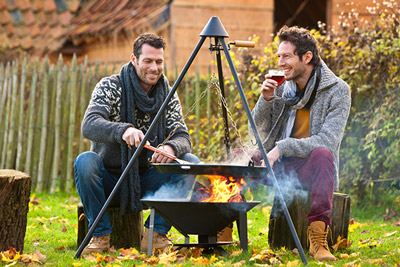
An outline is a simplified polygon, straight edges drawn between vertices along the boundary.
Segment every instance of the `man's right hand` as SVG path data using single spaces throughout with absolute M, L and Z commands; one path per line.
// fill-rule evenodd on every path
M 126 129 L 122 136 L 122 139 L 129 145 L 137 147 L 139 146 L 144 137 L 144 135 L 142 131 L 133 127 L 130 127 Z M 150 143 L 148 142 L 147 142 L 148 144 Z
M 279 83 L 271 78 L 272 76 L 271 74 L 267 74 L 266 73 L 264 82 L 262 84 L 261 89 L 261 93 L 266 101 L 270 101 L 273 100 L 274 90 L 277 89 Z

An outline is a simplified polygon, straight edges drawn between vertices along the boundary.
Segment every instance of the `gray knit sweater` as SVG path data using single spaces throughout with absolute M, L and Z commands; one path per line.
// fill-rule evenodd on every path
M 120 144 L 124 143 L 122 136 L 126 129 L 134 125 L 121 121 L 121 87 L 119 79 L 117 75 L 112 76 L 101 79 L 93 90 L 92 97 L 83 119 L 81 128 L 83 136 L 91 140 L 91 150 L 99 154 L 103 161 L 107 170 L 116 174 L 121 174 L 121 148 Z M 182 118 L 182 111 L 179 99 L 175 93 L 170 101 L 166 109 L 166 138 L 171 131 L 175 128 L 177 124 L 180 124 L 172 138 L 166 144 L 172 146 L 177 157 L 179 157 L 191 151 L 191 141 L 185 124 L 180 122 Z M 142 114 L 140 121 L 137 121 L 138 127 L 145 134 L 155 114 Z M 155 141 L 149 140 L 154 147 L 165 140 L 157 140 Z M 150 151 L 143 150 L 142 154 Z
M 351 102 L 350 88 L 344 81 L 339 78 L 322 62 L 322 71 L 321 78 L 315 99 L 310 109 L 310 137 L 301 139 L 291 138 L 282 139 L 284 129 L 287 123 L 288 114 L 290 107 L 284 104 L 284 100 L 279 99 L 268 102 L 261 95 L 252 113 L 256 125 L 265 149 L 267 153 L 277 144 L 281 156 L 309 156 L 314 149 L 319 148 L 326 148 L 333 154 L 335 163 L 335 190 L 339 189 L 339 153 L 340 145 L 350 110 Z M 282 95 L 284 85 L 277 90 L 277 95 Z

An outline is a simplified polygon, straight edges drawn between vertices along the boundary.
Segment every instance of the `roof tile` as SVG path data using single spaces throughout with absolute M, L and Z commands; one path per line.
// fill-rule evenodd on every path
M 15 1 L 13 0 L 6 0 L 6 3 L 8 10 L 13 10 L 17 9 L 17 5 Z
M 42 10 L 44 5 L 44 1 L 42 0 L 32 0 L 33 4 L 32 2 L 32 8 L 34 11 L 38 11 Z
M 38 25 L 37 24 L 33 24 L 30 28 L 31 36 L 33 37 L 38 36 L 41 32 L 41 31 Z
M 44 4 L 44 9 L 46 12 L 55 11 L 56 11 L 56 5 L 54 1 L 55 0 L 43 0 Z
M 23 49 L 27 50 L 33 47 L 33 41 L 31 37 L 32 36 L 27 35 L 29 36 L 24 37 L 21 41 L 21 45 Z
M 29 0 L 14 0 L 17 6 L 17 8 L 23 11 L 29 8 L 30 6 Z
M 28 9 L 30 10 L 27 10 L 22 14 L 24 23 L 29 26 L 30 25 L 32 25 L 35 21 L 35 17 L 32 11 L 32 10 Z
M 7 6 L 5 0 L 0 0 L 0 10 L 3 9 L 5 9 Z
M 70 12 L 66 11 L 67 12 L 64 12 L 59 15 L 59 19 L 60 23 L 64 26 L 69 26 L 72 18 L 72 16 Z
M 4 25 L 10 23 L 11 20 L 10 15 L 8 11 L 8 10 L 5 9 L 0 11 L 0 24 Z

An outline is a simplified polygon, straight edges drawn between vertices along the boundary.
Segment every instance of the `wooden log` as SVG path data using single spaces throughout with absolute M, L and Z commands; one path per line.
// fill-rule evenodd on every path
M 2 169 L 0 172 L 0 251 L 8 250 L 8 246 L 13 247 L 22 254 L 23 252 L 27 220 L 27 215 L 29 208 L 29 200 L 31 189 L 31 180 L 29 175 L 18 171 L 7 169 Z
M 307 229 L 309 225 L 307 218 L 307 215 L 311 205 L 311 193 L 306 191 L 296 190 L 283 191 L 284 198 L 292 220 L 302 246 L 305 251 L 308 249 L 307 242 Z M 275 195 L 269 223 L 269 227 L 268 242 L 271 248 L 279 248 L 284 247 L 288 249 L 296 248 L 296 246 L 289 227 L 278 199 Z M 333 197 L 331 217 L 332 225 L 331 224 L 332 237 L 332 241 L 328 233 L 328 244 L 331 246 L 336 243 L 338 237 L 347 238 L 348 236 L 348 229 L 350 217 L 350 198 L 348 195 L 339 193 L 334 193 Z
M 129 248 L 133 247 L 140 248 L 140 242 L 143 230 L 143 219 L 142 212 L 135 214 L 127 214 L 123 216 L 120 215 L 120 207 L 109 207 L 107 210 L 107 214 L 109 215 L 112 227 L 111 240 L 110 242 L 112 247 L 113 245 L 115 249 L 122 248 Z M 86 235 L 88 230 L 88 221 L 84 214 L 83 209 L 83 205 L 80 203 L 77 208 L 78 216 L 78 227 L 77 246 L 79 247 Z

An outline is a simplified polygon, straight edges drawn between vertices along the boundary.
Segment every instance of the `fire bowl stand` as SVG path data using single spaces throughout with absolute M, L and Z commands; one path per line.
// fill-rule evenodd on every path
M 233 242 L 217 242 L 217 235 L 198 235 L 198 243 L 190 243 L 190 238 L 188 234 L 184 232 L 178 230 L 185 238 L 184 244 L 174 244 L 174 246 L 179 247 L 203 247 L 205 248 L 216 247 L 224 245 L 228 245 Z M 240 246 L 244 251 L 248 251 L 248 243 L 247 220 L 247 212 L 239 212 L 239 218 L 236 220 L 240 242 Z M 153 247 L 154 225 L 154 220 L 156 209 L 151 206 L 150 211 L 149 234 L 147 255 L 150 257 L 152 254 Z
M 211 18 L 200 34 L 200 39 L 194 50 L 188 60 L 183 69 L 152 122 L 141 143 L 137 148 L 134 153 L 109 196 L 89 230 L 73 258 L 79 258 L 84 248 L 88 243 L 93 233 L 104 214 L 128 173 L 132 166 L 139 156 L 160 118 L 176 91 L 207 37 L 210 38 L 210 50 L 216 52 L 217 62 L 219 77 L 220 87 L 224 84 L 223 79 L 221 59 L 221 51 L 225 52 L 224 53 L 240 96 L 256 141 L 265 163 L 276 193 L 291 231 L 292 236 L 299 251 L 299 253 L 304 264 L 307 265 L 308 263 L 291 218 L 275 175 L 268 161 L 266 152 L 264 148 L 259 134 L 254 121 L 242 87 L 230 54 L 228 46 L 225 41 L 225 38 L 229 37 L 223 25 L 218 17 L 211 17 Z M 215 45 L 211 45 L 212 37 L 215 41 Z

